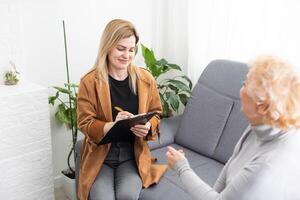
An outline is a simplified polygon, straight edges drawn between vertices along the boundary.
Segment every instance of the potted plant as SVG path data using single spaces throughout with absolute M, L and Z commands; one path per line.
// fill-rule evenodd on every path
M 181 103 L 184 107 L 186 105 L 187 101 L 191 94 L 192 84 L 191 80 L 187 76 L 183 75 L 180 66 L 170 63 L 166 59 L 162 58 L 158 60 L 155 57 L 154 52 L 142 44 L 141 43 L 142 53 L 147 68 L 154 77 L 157 83 L 158 88 L 162 106 L 163 108 L 162 117 L 169 117 L 173 115 L 173 111 L 177 113 L 179 112 L 179 107 Z M 176 70 L 181 72 L 181 75 L 171 77 L 167 78 L 163 78 L 162 75 L 166 75 L 171 70 Z
M 5 85 L 16 85 L 19 81 L 18 76 L 19 72 L 16 69 L 16 68 L 15 64 L 11 61 L 10 62 L 11 70 L 7 71 L 4 76 L 5 80 Z
M 62 124 L 66 125 L 67 129 L 71 130 L 71 134 L 72 138 L 71 148 L 68 154 L 67 161 L 68 169 L 62 170 L 63 178 L 63 188 L 67 196 L 71 199 L 76 199 L 75 178 L 75 173 L 74 168 L 75 164 L 71 164 L 71 159 L 72 153 L 74 156 L 74 162 L 75 160 L 75 146 L 77 139 L 78 130 L 77 125 L 76 109 L 77 101 L 77 91 L 78 85 L 70 83 L 69 82 L 64 84 L 64 87 L 60 87 L 54 86 L 53 88 L 57 90 L 55 96 L 49 96 L 48 101 L 53 106 L 58 103 L 58 109 L 55 114 L 55 118 Z
M 75 177 L 75 172 L 70 163 L 72 153 L 74 156 L 75 154 L 75 146 L 77 139 L 78 128 L 77 127 L 77 118 L 76 114 L 77 98 L 77 93 L 78 85 L 69 82 L 64 84 L 64 87 L 60 87 L 56 86 L 52 87 L 56 90 L 56 92 L 55 96 L 49 96 L 48 101 L 53 107 L 58 101 L 58 109 L 55 114 L 55 118 L 61 123 L 65 125 L 70 131 L 71 129 L 72 139 L 72 146 L 68 154 L 67 162 L 68 166 L 68 169 L 62 171 L 63 174 L 72 179 L 76 178 Z
M 63 22 L 64 40 L 65 50 L 67 81 L 62 87 L 54 86 L 53 87 L 56 91 L 55 96 L 48 96 L 48 102 L 53 106 L 58 104 L 58 109 L 55 113 L 55 117 L 60 123 L 65 125 L 71 132 L 72 139 L 71 148 L 68 154 L 67 161 L 68 169 L 62 170 L 63 178 L 63 188 L 66 194 L 70 199 L 75 200 L 76 198 L 75 172 L 74 168 L 75 164 L 71 165 L 71 157 L 73 153 L 75 163 L 75 145 L 77 141 L 78 130 L 77 125 L 77 117 L 76 113 L 77 105 L 77 97 L 78 85 L 70 82 L 69 77 L 69 73 L 67 52 L 66 37 L 64 20 Z

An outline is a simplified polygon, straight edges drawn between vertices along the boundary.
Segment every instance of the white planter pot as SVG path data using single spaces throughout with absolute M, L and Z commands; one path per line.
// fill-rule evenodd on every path
M 62 174 L 62 186 L 65 193 L 67 197 L 71 200 L 77 200 L 76 193 L 76 183 L 75 179 L 72 179 Z

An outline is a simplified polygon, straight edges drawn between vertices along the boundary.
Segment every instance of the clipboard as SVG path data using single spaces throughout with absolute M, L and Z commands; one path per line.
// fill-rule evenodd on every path
M 117 121 L 114 125 L 106 134 L 103 138 L 98 144 L 99 145 L 101 145 L 113 142 L 118 142 L 123 140 L 125 134 L 122 134 L 122 132 L 126 131 L 130 131 L 130 128 L 138 124 L 146 124 L 151 118 L 157 114 L 159 114 L 155 111 L 144 114 L 140 114 L 130 118 L 122 120 Z

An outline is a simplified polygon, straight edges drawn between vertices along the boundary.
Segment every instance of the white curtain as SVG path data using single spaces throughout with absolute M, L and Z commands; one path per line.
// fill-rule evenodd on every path
M 300 2 L 296 0 L 212 0 L 208 1 L 202 0 L 188 0 L 188 7 L 188 73 L 194 82 L 196 82 L 204 68 L 212 59 L 228 59 L 245 62 L 256 57 L 257 55 L 266 54 L 276 55 L 296 66 L 300 72 L 300 30 L 299 26 L 300 18 Z
M 161 12 L 170 14 L 164 14 L 164 31 L 160 33 L 164 35 L 165 42 L 159 43 L 162 50 L 163 56 L 173 61 L 180 62 L 183 66 L 185 71 L 195 84 L 202 71 L 209 62 L 215 59 L 229 59 L 238 61 L 247 62 L 258 55 L 265 54 L 275 55 L 280 57 L 294 65 L 300 72 L 300 1 L 296 0 L 191 0 L 181 1 L 175 0 L 169 1 L 158 1 L 156 5 L 164 7 Z

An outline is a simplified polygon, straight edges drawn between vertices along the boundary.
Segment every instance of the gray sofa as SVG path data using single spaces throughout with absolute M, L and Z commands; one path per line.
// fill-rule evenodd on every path
M 248 124 L 246 120 L 240 111 L 239 91 L 248 70 L 246 64 L 242 63 L 224 60 L 214 60 L 206 67 L 194 88 L 190 99 L 182 115 L 161 120 L 160 127 L 161 136 L 160 141 L 151 141 L 149 144 L 153 156 L 157 157 L 159 163 L 166 163 L 165 153 L 168 145 L 175 147 L 177 149 L 183 149 L 189 161 L 191 166 L 198 175 L 209 184 L 213 185 L 226 162 L 232 153 L 234 147 L 242 133 Z M 145 200 L 177 199 L 184 200 L 190 199 L 189 195 L 185 193 L 174 171 L 168 170 L 162 178 L 160 183 L 149 188 L 141 190 L 140 199 Z M 78 175 L 80 151 L 81 141 L 76 144 L 76 174 Z

